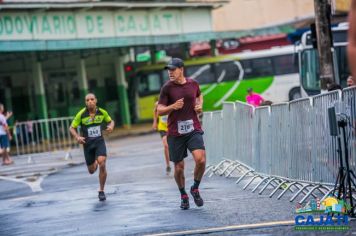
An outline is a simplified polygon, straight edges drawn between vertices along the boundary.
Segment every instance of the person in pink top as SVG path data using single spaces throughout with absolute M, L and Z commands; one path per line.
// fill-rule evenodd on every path
M 248 94 L 246 97 L 246 102 L 251 105 L 255 107 L 256 107 L 260 106 L 262 102 L 264 102 L 263 96 L 262 98 L 259 94 L 253 92 L 253 90 L 254 89 L 250 88 L 247 90 Z

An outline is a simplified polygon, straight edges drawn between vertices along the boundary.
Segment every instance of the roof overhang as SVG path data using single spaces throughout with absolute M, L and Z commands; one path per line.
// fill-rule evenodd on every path
M 143 2 L 126 2 L 104 1 L 85 1 L 71 0 L 43 1 L 37 0 L 33 1 L 27 0 L 28 1 L 14 0 L 4 0 L 0 5 L 0 10 L 18 10 L 41 9 L 49 10 L 52 9 L 56 10 L 61 9 L 75 9 L 106 8 L 115 9 L 119 8 L 126 9 L 152 9 L 159 8 L 157 9 L 170 8 L 180 9 L 189 8 L 210 8 L 214 9 L 219 8 L 228 3 L 228 0 L 224 0 L 204 2 L 197 1 L 181 2 L 149 2 L 151 1 Z

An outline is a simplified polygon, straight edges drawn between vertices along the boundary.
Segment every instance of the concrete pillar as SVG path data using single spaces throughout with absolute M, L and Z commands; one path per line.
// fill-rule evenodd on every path
M 210 40 L 210 44 L 211 50 L 210 48 L 211 53 L 210 51 L 211 56 L 217 56 L 218 54 L 216 46 L 216 40 Z
M 182 43 L 181 46 L 182 44 L 183 52 L 183 58 L 181 59 L 186 60 L 190 58 L 190 43 Z
M 123 126 L 129 128 L 131 125 L 131 120 L 129 106 L 129 102 L 128 98 L 127 89 L 128 86 L 125 78 L 124 65 L 124 56 L 117 56 L 115 60 L 115 73 L 117 85 L 117 89 L 119 96 L 119 106 L 121 119 Z
M 35 91 L 35 99 L 37 119 L 48 119 L 48 112 L 46 99 L 42 69 L 42 64 L 39 60 L 34 60 L 33 63 L 32 67 L 33 79 Z M 49 139 L 50 135 L 48 122 L 40 124 L 43 126 L 40 128 L 44 130 L 44 134 L 43 134 L 46 139 Z
M 48 118 L 48 114 L 46 98 L 44 86 L 43 76 L 42 69 L 42 63 L 37 60 L 33 62 L 33 75 L 35 91 L 36 111 L 40 119 L 46 119 Z
M 87 79 L 86 66 L 85 59 L 80 58 L 77 68 L 78 72 L 78 79 L 79 77 L 78 83 L 80 91 L 80 95 L 81 101 L 84 101 L 85 96 L 88 92 L 88 84 Z
M 156 58 L 156 50 L 157 52 L 155 45 L 151 46 L 150 47 L 150 52 L 151 60 L 151 64 L 153 64 L 153 65 L 157 63 Z

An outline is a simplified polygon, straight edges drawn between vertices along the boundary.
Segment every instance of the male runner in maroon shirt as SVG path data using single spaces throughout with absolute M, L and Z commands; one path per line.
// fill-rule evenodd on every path
M 189 198 L 185 190 L 184 159 L 187 155 L 187 148 L 191 152 L 195 161 L 194 178 L 194 183 L 191 187 L 190 191 L 194 199 L 195 204 L 199 207 L 204 205 L 203 199 L 200 196 L 198 188 L 205 170 L 206 159 L 205 154 L 205 148 L 203 138 L 203 132 L 197 115 L 202 112 L 203 97 L 200 92 L 199 85 L 195 80 L 184 77 L 184 64 L 182 60 L 178 58 L 172 58 L 165 67 L 168 71 L 169 81 L 162 87 L 158 104 L 157 109 L 159 115 L 168 115 L 168 142 L 170 159 L 174 164 L 175 169 L 174 176 L 181 194 L 181 209 L 189 209 Z

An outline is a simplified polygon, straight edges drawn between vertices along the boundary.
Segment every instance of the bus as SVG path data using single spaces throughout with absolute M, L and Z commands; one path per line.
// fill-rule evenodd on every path
M 301 91 L 302 97 L 306 97 L 315 95 L 321 93 L 320 82 L 320 73 L 319 58 L 317 49 L 313 48 L 312 42 L 311 31 L 303 33 L 300 44 L 297 47 L 298 54 L 299 60 L 299 64 Z M 347 39 L 348 23 L 341 23 L 335 27 L 332 27 L 332 31 L 333 45 L 332 49 L 333 67 L 335 82 L 343 87 L 343 88 L 347 86 L 346 82 L 348 77 L 350 74 L 347 58 Z
M 203 111 L 220 110 L 224 101 L 244 101 L 247 94 L 247 89 L 251 87 L 255 92 L 260 94 L 267 100 L 274 102 L 283 102 L 295 99 L 300 97 L 300 86 L 298 70 L 298 58 L 293 44 L 286 46 L 276 47 L 266 50 L 252 51 L 206 58 L 197 58 L 185 60 L 185 76 L 197 80 L 200 85 L 201 91 L 204 97 Z M 144 66 L 138 69 L 135 78 L 139 78 L 138 91 L 137 114 L 139 120 L 148 120 L 153 118 L 152 114 L 154 103 L 158 98 L 161 86 L 168 80 L 168 75 L 164 69 L 164 64 L 156 64 Z

